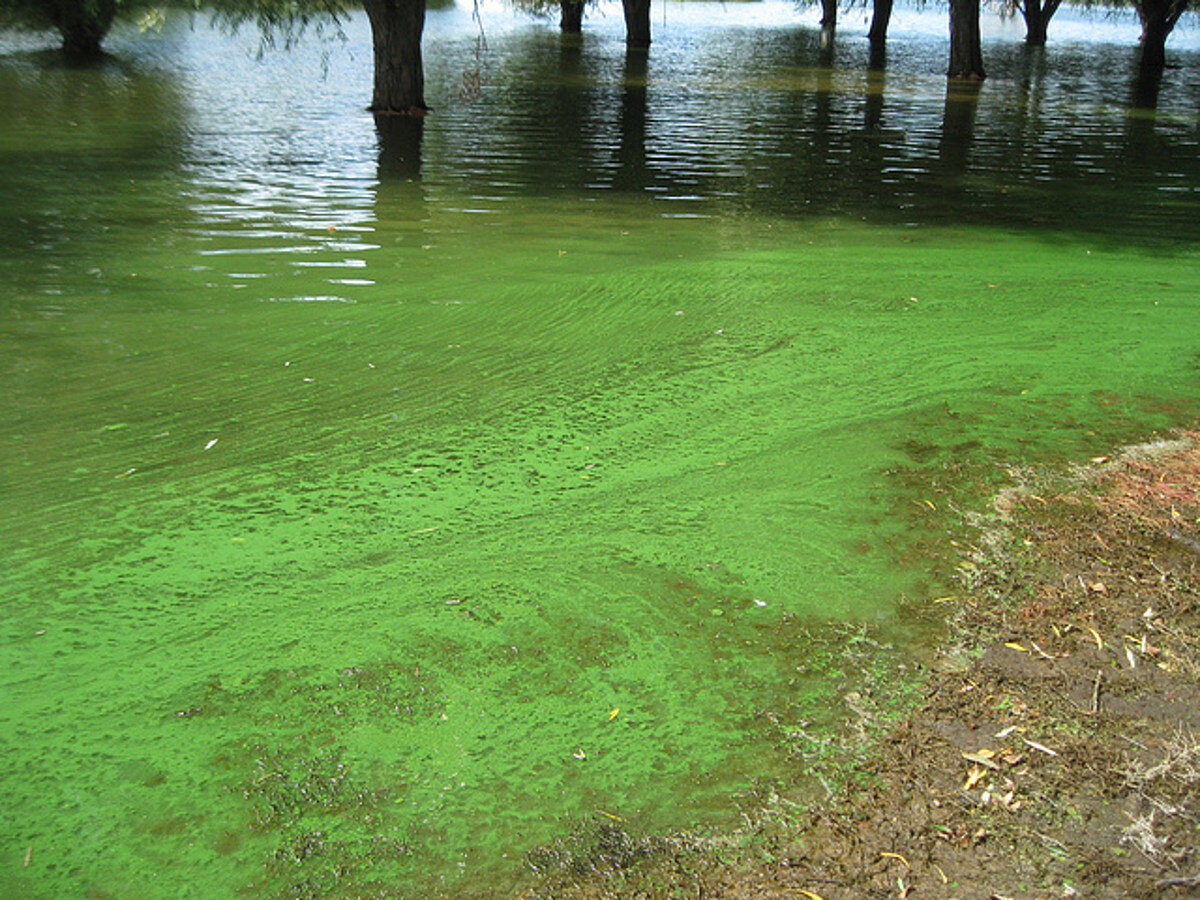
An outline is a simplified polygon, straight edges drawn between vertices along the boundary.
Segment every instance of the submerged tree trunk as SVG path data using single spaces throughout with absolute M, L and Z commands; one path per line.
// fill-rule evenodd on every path
M 84 3 L 79 0 L 48 0 L 45 7 L 46 14 L 62 38 L 61 51 L 69 61 L 86 63 L 102 57 L 102 42 L 114 21 L 116 10 L 116 0 L 96 0 Z
M 893 0 L 873 0 L 872 7 L 872 17 L 868 37 L 869 37 L 871 61 L 870 68 L 875 69 L 882 69 L 885 56 L 886 35 L 893 6 Z
M 561 0 L 560 5 L 561 14 L 560 23 L 560 28 L 563 33 L 577 34 L 581 33 L 584 4 L 583 0 Z
M 980 0 L 950 0 L 950 60 L 948 77 L 981 80 L 986 77 L 982 57 L 980 27 Z
M 626 42 L 628 47 L 643 48 L 648 47 L 651 43 L 650 20 L 650 0 L 623 0 L 624 15 L 626 26 Z
M 1047 40 L 1048 24 L 1060 5 L 1060 0 L 1028 0 L 1024 0 L 1020 7 L 1026 26 L 1025 44 L 1032 46 L 1045 46 Z
M 371 25 L 374 50 L 374 90 L 370 109 L 378 114 L 424 115 L 429 109 L 424 103 L 421 40 L 425 15 L 425 0 L 362 0 Z
M 1140 76 L 1144 79 L 1162 72 L 1165 65 L 1165 44 L 1166 40 L 1187 7 L 1187 0 L 1134 0 L 1142 27 L 1141 41 Z

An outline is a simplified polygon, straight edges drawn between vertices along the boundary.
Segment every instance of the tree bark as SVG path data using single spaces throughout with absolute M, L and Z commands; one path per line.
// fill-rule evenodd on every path
M 624 15 L 626 26 L 626 42 L 628 47 L 641 48 L 649 47 L 651 42 L 650 21 L 650 0 L 623 0 Z
M 584 6 L 584 0 L 560 0 L 561 17 L 560 22 L 560 28 L 563 33 L 578 34 L 582 32 L 582 22 Z
M 50 0 L 46 4 L 46 12 L 62 39 L 61 51 L 68 61 L 83 63 L 94 61 L 103 55 L 102 42 L 110 28 L 115 17 L 116 9 L 116 0 L 98 0 L 92 3 L 84 3 L 77 0 Z
M 1142 26 L 1140 68 L 1139 76 L 1143 79 L 1152 78 L 1157 72 L 1160 76 L 1165 64 L 1165 41 L 1188 6 L 1186 0 L 1134 0 Z
M 871 25 L 868 33 L 872 62 L 869 68 L 876 69 L 882 68 L 885 55 L 886 36 L 893 7 L 893 0 L 873 0 Z
M 831 37 L 836 28 L 838 8 L 838 0 L 821 0 L 822 10 L 822 17 L 820 23 L 823 33 L 827 33 Z
M 1030 46 L 1045 46 L 1047 40 L 1048 24 L 1059 6 L 1061 0 L 1047 0 L 1043 4 L 1042 0 L 1024 0 L 1020 7 L 1026 26 L 1026 32 L 1025 43 Z
M 950 0 L 950 62 L 948 72 L 950 78 L 981 80 L 986 77 L 982 57 L 980 27 L 980 0 Z
M 362 0 L 371 25 L 374 51 L 374 80 L 373 97 L 370 109 L 378 114 L 392 114 L 422 116 L 429 110 L 424 101 L 421 43 L 425 14 L 425 0 Z

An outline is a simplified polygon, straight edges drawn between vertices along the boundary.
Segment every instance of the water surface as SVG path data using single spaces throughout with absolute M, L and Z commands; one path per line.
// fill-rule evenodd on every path
M 989 26 L 989 79 L 974 99 L 946 93 L 942 20 L 925 11 L 898 14 L 886 71 L 869 73 L 861 22 L 846 21 L 832 50 L 821 48 L 810 11 L 759 3 L 660 8 L 649 57 L 626 56 L 615 9 L 593 17 L 582 41 L 563 41 L 550 26 L 485 8 L 483 45 L 468 9 L 431 10 L 427 35 L 430 117 L 421 136 L 371 121 L 365 22 L 351 18 L 345 41 L 256 56 L 257 41 L 178 18 L 157 33 L 118 32 L 110 64 L 89 72 L 53 67 L 34 40 L 11 38 L 0 61 L 0 489 L 3 499 L 2 891 L 8 897 L 319 896 L 375 884 L 402 896 L 463 895 L 516 883 L 526 851 L 592 820 L 643 830 L 734 824 L 755 793 L 794 782 L 796 734 L 832 734 L 864 667 L 911 665 L 938 634 L 936 599 L 952 592 L 949 501 L 1025 462 L 1080 458 L 1193 418 L 1196 398 L 1199 53 L 1181 36 L 1155 112 L 1132 112 L 1132 25 L 1064 20 L 1044 54 L 1024 51 L 1013 24 Z M 887 659 L 864 663 L 850 634 L 861 626 Z

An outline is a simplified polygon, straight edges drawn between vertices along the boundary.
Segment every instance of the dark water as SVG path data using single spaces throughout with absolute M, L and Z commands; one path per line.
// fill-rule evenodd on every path
M 861 14 L 847 14 L 833 49 L 820 47 L 813 11 L 752 3 L 668 5 L 657 10 L 649 56 L 627 56 L 615 7 L 594 15 L 581 42 L 490 7 L 479 25 L 465 8 L 430 12 L 426 44 L 431 116 L 421 133 L 368 116 L 370 52 L 362 19 L 347 22 L 347 40 L 256 55 L 257 39 L 174 18 L 159 31 L 118 33 L 100 70 L 59 69 L 31 38 L 10 38 L 0 62 L 0 526 L 2 621 L 0 895 L 194 897 L 322 895 L 380 885 L 401 896 L 490 892 L 519 880 L 527 850 L 593 821 L 642 830 L 736 823 L 740 805 L 794 786 L 798 749 L 818 747 L 845 716 L 847 690 L 884 705 L 938 631 L 939 600 L 953 595 L 949 501 L 1027 461 L 1077 459 L 1194 418 L 1197 395 L 1200 53 L 1193 33 L 1176 35 L 1156 111 L 1131 111 L 1136 29 L 1128 21 L 1055 20 L 1046 52 L 1025 51 L 1015 24 L 989 24 L 986 82 L 972 98 L 946 92 L 944 22 L 936 12 L 898 12 L 885 71 L 869 73 Z

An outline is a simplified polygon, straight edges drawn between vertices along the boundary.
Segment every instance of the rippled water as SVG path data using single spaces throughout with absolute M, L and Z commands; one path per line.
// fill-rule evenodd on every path
M 819 46 L 813 11 L 750 3 L 659 7 L 649 57 L 626 57 L 616 8 L 594 15 L 581 42 L 491 7 L 477 24 L 465 8 L 430 11 L 426 42 L 431 116 L 421 133 L 367 115 L 370 55 L 361 18 L 346 23 L 346 40 L 256 55 L 257 39 L 171 19 L 160 34 L 117 33 L 112 62 L 96 72 L 57 69 L 33 39 L 11 38 L 0 61 L 0 489 L 3 500 L 0 893 L 11 897 L 304 895 L 381 884 L 404 896 L 489 892 L 520 878 L 523 853 L 589 822 L 621 820 L 632 831 L 731 823 L 748 794 L 793 784 L 800 731 L 819 744 L 846 714 L 840 694 L 919 659 L 949 587 L 948 499 L 1022 461 L 1079 457 L 1195 416 L 1200 59 L 1194 34 L 1176 35 L 1156 112 L 1130 112 L 1135 29 L 1128 21 L 1055 20 L 1046 53 L 1024 51 L 1015 24 L 989 24 L 987 81 L 974 99 L 946 93 L 944 24 L 934 11 L 897 13 L 886 71 L 869 73 L 861 14 L 848 14 L 832 51 Z

